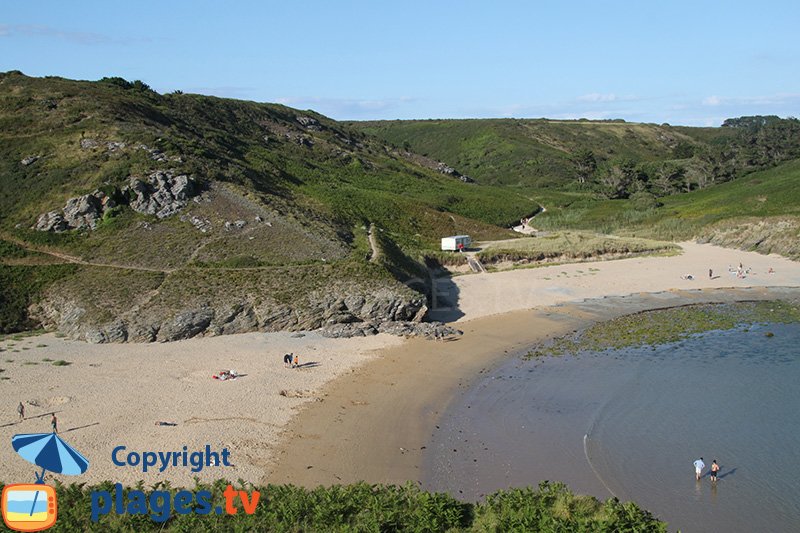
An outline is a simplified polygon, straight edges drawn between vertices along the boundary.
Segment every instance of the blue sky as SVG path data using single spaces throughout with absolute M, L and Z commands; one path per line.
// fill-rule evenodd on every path
M 143 80 L 160 92 L 176 90 L 268 102 L 317 111 L 337 119 L 533 117 L 564 118 L 622 118 L 633 121 L 694 125 L 719 125 L 725 118 L 751 114 L 800 115 L 800 2 L 767 0 L 758 2 L 676 1 L 415 1 L 393 2 L 367 1 L 148 1 L 126 2 L 5 0 L 0 5 L 0 71 L 19 70 L 34 76 L 54 75 L 79 79 L 98 79 L 106 75 Z

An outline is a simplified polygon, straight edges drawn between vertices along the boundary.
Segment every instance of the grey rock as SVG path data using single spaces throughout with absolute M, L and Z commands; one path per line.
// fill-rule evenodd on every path
M 361 322 L 363 323 L 347 324 L 336 324 L 327 326 L 322 329 L 321 333 L 324 337 L 333 338 L 341 338 L 362 337 L 370 335 L 374 335 L 378 333 L 378 329 L 373 323 L 367 322 Z
M 187 205 L 187 201 L 198 193 L 198 187 L 193 179 L 185 175 L 174 176 L 171 172 L 159 172 L 150 175 L 147 181 L 136 178 L 131 178 L 128 185 L 121 192 L 128 200 L 130 207 L 139 212 L 163 218 L 176 214 Z M 33 227 L 38 230 L 58 232 L 75 229 L 96 229 L 106 210 L 116 207 L 117 203 L 113 198 L 96 189 L 93 193 L 68 200 L 61 213 L 53 211 L 40 215 Z M 200 225 L 201 231 L 210 229 L 206 221 Z
M 166 342 L 191 338 L 206 330 L 214 318 L 214 310 L 206 307 L 204 308 L 196 309 L 183 312 L 175 316 L 174 319 L 166 323 L 160 328 L 157 338 L 158 342 Z
M 107 326 L 104 331 L 107 342 L 116 343 L 121 343 L 126 342 L 128 335 L 126 324 L 121 321 L 115 321 Z
M 461 335 L 461 331 L 438 322 L 421 323 L 405 321 L 386 321 L 384 322 L 364 322 L 348 324 L 334 324 L 326 326 L 320 331 L 323 336 L 333 338 L 342 338 L 355 337 L 385 333 L 397 336 L 411 337 L 420 336 L 429 339 L 443 338 Z
M 39 216 L 36 223 L 32 228 L 40 231 L 60 232 L 68 230 L 69 228 L 67 223 L 63 216 L 63 214 L 57 211 L 50 211 L 52 212 L 45 213 Z
M 126 147 L 126 143 L 117 141 L 108 141 L 110 142 L 106 142 L 106 147 L 107 151 L 112 153 L 123 149 Z
M 80 140 L 80 145 L 82 149 L 91 149 L 96 148 L 99 144 L 95 139 L 89 138 L 85 138 Z
M 102 330 L 94 329 L 87 329 L 84 333 L 84 340 L 91 344 L 101 344 L 107 342 L 107 338 L 105 334 Z
M 102 202 L 99 198 L 91 194 L 79 197 L 70 199 L 63 209 L 63 215 L 69 229 L 81 229 L 88 228 L 95 229 L 102 216 L 103 207 Z
M 227 221 L 225 222 L 225 226 L 226 230 L 237 229 L 242 229 L 247 223 L 246 221 L 242 220 L 238 220 L 231 222 Z
M 277 331 L 294 329 L 298 324 L 298 319 L 292 308 L 287 305 L 281 305 L 273 306 L 266 304 L 256 310 L 256 314 L 259 318 L 259 328 L 264 331 Z
M 447 165 L 443 163 L 439 163 L 437 166 L 437 171 L 443 174 L 448 175 L 452 175 L 457 174 L 456 170 L 454 168 Z
M 315 119 L 311 117 L 305 116 L 297 116 L 297 120 L 300 124 L 308 129 L 312 130 L 317 131 L 321 129 L 319 122 Z
M 156 342 L 160 326 L 153 324 L 148 324 L 134 323 L 129 327 L 127 340 L 130 342 Z
M 240 304 L 215 312 L 215 317 L 208 328 L 208 332 L 216 335 L 220 335 L 242 333 L 256 330 L 258 327 L 258 321 L 252 307 L 248 305 Z
M 24 158 L 19 162 L 24 166 L 28 166 L 34 163 L 40 159 L 40 157 L 38 156 L 29 156 Z
M 130 197 L 130 207 L 138 212 L 164 218 L 175 214 L 186 206 L 188 199 L 196 195 L 197 187 L 193 179 L 185 175 L 174 176 L 172 172 L 157 171 L 150 175 L 146 181 L 136 178 L 131 178 L 128 186 L 122 190 Z

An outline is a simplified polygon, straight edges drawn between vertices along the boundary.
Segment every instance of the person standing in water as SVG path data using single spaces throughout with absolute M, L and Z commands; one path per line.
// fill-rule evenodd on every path
M 696 478 L 696 480 L 700 480 L 702 474 L 702 470 L 705 468 L 705 464 L 702 457 L 698 458 L 700 459 L 694 461 L 693 464 L 695 468 Z
M 714 459 L 710 468 L 710 478 L 712 482 L 716 482 L 717 480 L 717 475 L 720 468 L 715 459 Z

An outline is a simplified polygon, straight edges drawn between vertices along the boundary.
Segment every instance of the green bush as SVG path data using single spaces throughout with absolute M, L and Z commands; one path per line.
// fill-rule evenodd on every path
M 154 522 L 148 515 L 113 514 L 101 515 L 97 523 L 90 520 L 91 493 L 95 490 L 115 491 L 114 485 L 108 481 L 92 487 L 79 484 L 64 485 L 57 482 L 58 520 L 51 531 L 262 531 L 285 532 L 319 531 L 344 532 L 415 532 L 524 531 L 665 532 L 667 526 L 632 502 L 621 503 L 614 498 L 602 503 L 592 497 L 574 495 L 563 484 L 543 482 L 538 488 L 514 489 L 489 495 L 484 503 L 463 503 L 446 494 L 425 492 L 410 483 L 403 486 L 358 484 L 307 489 L 291 485 L 243 486 L 243 490 L 259 490 L 260 498 L 254 515 L 244 514 L 240 504 L 235 515 L 218 515 L 172 514 L 165 523 Z M 219 480 L 211 484 L 197 483 L 193 491 L 206 490 L 213 494 L 212 506 L 224 506 L 223 492 L 229 482 Z M 173 494 L 179 490 L 163 482 L 147 490 L 140 484 L 123 490 L 144 490 L 148 497 L 155 490 L 167 490 Z

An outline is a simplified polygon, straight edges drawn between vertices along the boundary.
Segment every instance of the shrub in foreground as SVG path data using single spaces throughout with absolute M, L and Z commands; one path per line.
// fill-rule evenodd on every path
M 564 484 L 543 482 L 538 487 L 500 491 L 488 496 L 485 501 L 474 504 L 461 502 L 447 494 L 427 492 L 410 483 L 403 486 L 356 484 L 307 489 L 290 485 L 269 485 L 260 488 L 240 483 L 246 491 L 259 490 L 260 498 L 254 514 L 246 514 L 239 500 L 236 514 L 162 514 L 163 521 L 154 521 L 149 514 L 101 514 L 97 522 L 91 522 L 92 492 L 101 490 L 115 495 L 114 483 L 105 482 L 95 486 L 56 484 L 59 510 L 57 523 L 50 531 L 181 531 L 265 531 L 278 532 L 345 531 L 391 532 L 396 531 L 432 532 L 572 531 L 665 532 L 667 526 L 632 502 L 620 503 L 616 498 L 601 502 L 590 496 L 574 495 Z M 210 484 L 197 483 L 193 492 L 207 491 L 212 494 L 212 507 L 225 505 L 224 492 L 229 482 L 220 480 Z M 146 490 L 141 484 L 123 489 L 124 501 L 130 501 L 130 491 L 144 491 L 148 502 L 154 491 L 168 491 L 174 497 L 179 490 L 162 483 Z M 150 506 L 154 515 L 160 514 Z

